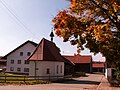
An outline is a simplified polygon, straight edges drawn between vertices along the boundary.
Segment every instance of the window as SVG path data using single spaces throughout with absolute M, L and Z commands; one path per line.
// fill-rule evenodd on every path
M 32 54 L 29 52 L 27 52 L 27 56 L 30 56 Z
M 36 68 L 36 70 L 39 70 L 39 68 Z
M 23 52 L 20 52 L 20 56 L 23 56 Z
M 10 71 L 14 71 L 14 67 L 10 67 Z
M 21 60 L 18 60 L 18 64 L 21 64 Z
M 14 60 L 11 60 L 11 64 L 14 64 Z
M 26 64 L 29 64 L 29 61 L 27 60 L 26 59 L 24 63 Z
M 17 68 L 17 71 L 20 72 L 21 70 L 21 68 Z
M 60 71 L 62 74 L 62 66 L 61 64 Z
M 56 72 L 58 75 L 58 70 L 59 68 L 57 64 L 57 68 Z
M 24 72 L 29 72 L 29 68 L 24 68 Z
M 46 70 L 46 74 L 50 74 L 50 69 L 48 67 Z

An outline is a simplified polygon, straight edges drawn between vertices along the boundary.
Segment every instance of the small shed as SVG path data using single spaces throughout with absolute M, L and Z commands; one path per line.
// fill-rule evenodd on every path
M 105 73 L 105 62 L 93 62 L 92 64 L 92 68 L 93 72 L 98 72 Z
M 74 68 L 75 72 L 85 72 L 89 73 L 92 72 L 92 56 L 88 55 L 87 57 L 87 55 L 83 55 L 77 54 L 78 55 L 68 56 L 63 56 L 70 61 L 72 61 L 75 65 L 75 70 Z

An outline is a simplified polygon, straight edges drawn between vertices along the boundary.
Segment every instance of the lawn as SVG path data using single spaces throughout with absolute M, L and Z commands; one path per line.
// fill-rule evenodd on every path
M 50 83 L 50 81 L 40 80 L 39 80 L 32 78 L 28 77 L 30 76 L 24 75 L 10 74 L 0 74 L 0 84 L 3 84 L 1 85 L 6 84 L 24 84 L 28 85 L 39 84 L 46 84 Z

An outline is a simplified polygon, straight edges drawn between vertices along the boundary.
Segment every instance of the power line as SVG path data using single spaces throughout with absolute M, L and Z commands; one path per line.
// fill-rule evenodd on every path
M 23 28 L 28 31 L 30 33 L 37 39 L 39 39 L 33 32 L 32 33 L 30 29 L 28 29 L 28 28 L 18 17 L 11 9 L 9 9 L 5 1 L 4 0 L 0 0 L 1 4 L 5 7 L 10 14 L 23 26 L 21 27 L 25 27 Z M 16 24 L 16 21 L 12 18 L 15 22 Z
M 7 15 L 12 19 L 13 19 L 16 24 L 20 26 L 20 23 L 17 22 L 15 18 L 13 18 L 6 10 L 5 11 L 3 7 L 0 7 L 0 8 L 4 10 Z M 22 28 L 23 28 L 23 27 L 22 26 Z

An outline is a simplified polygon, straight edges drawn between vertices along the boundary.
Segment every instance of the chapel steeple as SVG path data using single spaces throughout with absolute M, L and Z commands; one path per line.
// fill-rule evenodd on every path
M 53 42 L 53 38 L 54 36 L 53 29 L 50 34 L 51 40 L 51 42 Z

